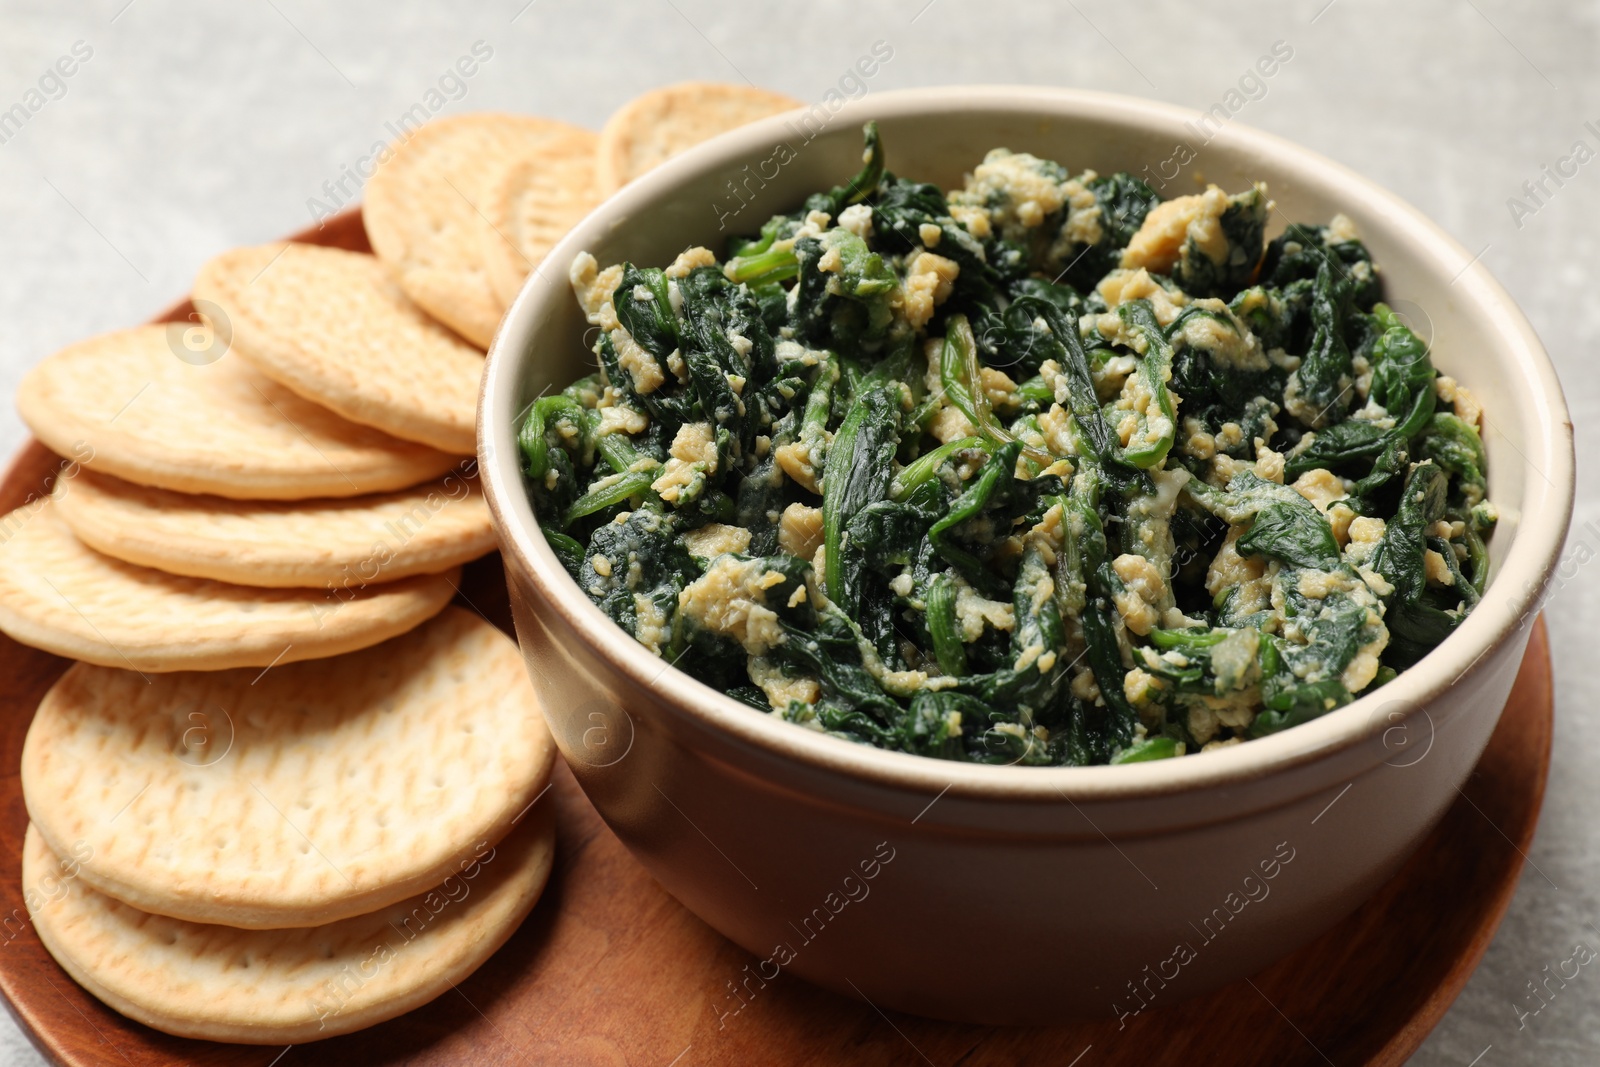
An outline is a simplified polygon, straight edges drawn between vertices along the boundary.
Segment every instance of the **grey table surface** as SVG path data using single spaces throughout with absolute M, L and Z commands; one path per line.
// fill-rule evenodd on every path
M 1347 164 L 1420 206 L 1490 268 L 1526 310 L 1558 366 L 1577 427 L 1580 483 L 1564 583 L 1548 604 L 1558 698 L 1554 759 L 1544 817 L 1510 914 L 1464 993 L 1412 1062 L 1425 1065 L 1592 1064 L 1600 1060 L 1600 972 L 1587 968 L 1535 1016 L 1528 984 L 1582 945 L 1600 951 L 1599 725 L 1589 713 L 1600 695 L 1589 628 L 1600 625 L 1600 525 L 1590 450 L 1600 448 L 1600 377 L 1588 345 L 1600 345 L 1600 164 L 1587 164 L 1600 148 L 1600 7 L 1485 0 L 1379 3 L 1374 0 L 1259 1 L 1205 9 L 1177 0 L 1118 6 L 1106 0 L 1006 5 L 958 0 L 848 1 L 732 6 L 701 0 L 646 0 L 627 6 L 516 0 L 463 4 L 256 0 L 226 5 L 180 0 L 100 0 L 78 4 L 0 2 L 0 112 L 23 102 L 31 116 L 0 143 L 0 388 L 8 398 L 29 366 L 71 340 L 143 320 L 184 293 L 197 267 L 216 252 L 298 230 L 346 195 L 333 186 L 385 133 L 385 123 L 430 97 L 449 68 L 479 41 L 493 53 L 470 80 L 444 83 L 440 111 L 498 109 L 533 112 L 597 128 L 611 110 L 643 89 L 684 78 L 750 81 L 817 101 L 879 40 L 894 52 L 864 91 L 953 83 L 1027 83 L 1106 89 L 1204 109 L 1222 100 L 1260 56 L 1282 41 L 1293 53 L 1269 81 L 1248 82 L 1234 120 L 1287 136 Z M 43 1063 L 9 1019 L 0 1019 L 0 1061 Z M 1578 149 L 1585 165 L 1532 200 L 1523 188 Z M 0 452 L 14 451 L 27 433 L 9 403 L 0 407 Z

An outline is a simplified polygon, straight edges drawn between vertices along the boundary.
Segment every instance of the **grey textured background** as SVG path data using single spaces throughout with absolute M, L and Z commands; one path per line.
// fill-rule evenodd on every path
M 1292 138 L 1363 172 L 1423 208 L 1509 286 L 1545 340 L 1561 372 L 1578 431 L 1580 494 L 1565 583 L 1549 603 L 1559 707 L 1549 799 L 1527 872 L 1506 922 L 1462 997 L 1413 1062 L 1430 1065 L 1591 1064 L 1600 1059 L 1600 968 L 1587 967 L 1542 1012 L 1518 1024 L 1528 984 L 1583 943 L 1600 952 L 1600 777 L 1593 772 L 1600 730 L 1589 713 L 1600 693 L 1593 664 L 1600 568 L 1588 564 L 1600 544 L 1600 517 L 1588 458 L 1600 445 L 1600 389 L 1591 346 L 1600 345 L 1600 162 L 1588 163 L 1532 213 L 1515 219 L 1506 201 L 1581 140 L 1600 150 L 1600 6 L 1548 4 L 1270 0 L 1202 11 L 1180 0 L 1118 6 L 1107 0 L 1003 6 L 957 0 L 729 5 L 697 0 L 641 0 L 622 14 L 591 4 L 506 0 L 468 5 L 246 0 L 225 5 L 175 0 L 104 0 L 75 4 L 0 2 L 0 112 L 13 105 L 79 40 L 93 55 L 0 151 L 0 391 L 9 396 L 25 369 L 63 343 L 142 320 L 184 293 L 198 265 L 226 247 L 278 237 L 313 220 L 308 202 L 384 135 L 383 123 L 414 105 L 478 39 L 495 51 L 446 110 L 501 109 L 535 112 L 594 127 L 635 92 L 680 78 L 749 79 L 809 101 L 819 99 L 877 39 L 895 49 L 869 90 L 964 82 L 1035 83 L 1099 88 L 1209 108 L 1279 39 L 1295 54 L 1235 119 Z M 8 1020 L 0 1020 L 0 1061 L 41 1062 Z M 12 452 L 26 433 L 8 403 L 0 408 L 0 451 Z

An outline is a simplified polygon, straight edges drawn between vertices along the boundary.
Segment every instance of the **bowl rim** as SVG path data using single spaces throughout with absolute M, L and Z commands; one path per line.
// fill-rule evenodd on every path
M 533 583 L 553 610 L 596 655 L 631 684 L 656 691 L 665 707 L 727 738 L 808 767 L 903 791 L 1020 802 L 1138 799 L 1240 784 L 1321 760 L 1383 735 L 1428 708 L 1533 619 L 1555 568 L 1572 513 L 1575 484 L 1572 424 L 1553 365 L 1525 315 L 1480 261 L 1414 207 L 1343 165 L 1277 136 L 1230 121 L 1206 142 L 1262 160 L 1263 169 L 1297 175 L 1314 188 L 1336 183 L 1369 216 L 1436 266 L 1455 275 L 1450 287 L 1482 305 L 1495 327 L 1486 358 L 1512 364 L 1530 385 L 1525 423 L 1538 454 L 1524 459 L 1542 478 L 1525 480 L 1516 540 L 1477 608 L 1445 642 L 1386 686 L 1308 723 L 1242 744 L 1178 759 L 1109 766 L 1024 768 L 955 762 L 887 750 L 808 730 L 760 713 L 664 662 L 619 627 L 583 594 L 541 536 L 519 469 L 515 395 L 531 345 L 530 321 L 542 299 L 571 299 L 562 267 L 558 286 L 535 270 L 506 313 L 487 356 L 479 397 L 479 465 L 486 497 L 510 568 Z M 1179 138 L 1196 113 L 1173 105 L 1105 92 L 1031 86 L 979 85 L 884 91 L 845 103 L 829 120 L 847 128 L 873 118 L 921 117 L 939 113 L 1011 111 L 1042 118 L 1108 121 Z M 793 111 L 764 119 L 697 145 L 626 185 L 574 227 L 544 260 L 564 265 L 607 230 L 693 178 L 768 149 L 786 135 Z

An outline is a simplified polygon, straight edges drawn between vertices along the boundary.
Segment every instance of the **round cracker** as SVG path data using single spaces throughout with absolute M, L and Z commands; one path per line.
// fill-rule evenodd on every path
M 596 134 L 579 129 L 507 164 L 489 179 L 482 208 L 489 224 L 483 228 L 483 261 L 496 297 L 506 307 L 514 300 L 529 272 L 537 268 L 551 248 L 601 200 L 595 177 Z
M 768 116 L 801 107 L 803 103 L 785 95 L 746 85 L 703 82 L 684 82 L 649 91 L 633 99 L 613 114 L 600 133 L 596 166 L 601 191 L 608 195 L 675 154 L 720 134 Z
M 482 354 L 430 319 L 401 291 L 374 256 L 339 249 L 301 244 L 276 244 L 235 249 L 213 258 L 200 270 L 194 285 L 194 299 L 215 304 L 229 320 L 234 346 L 266 375 L 300 395 L 355 422 L 452 453 L 469 454 L 477 448 L 474 429 L 478 387 L 484 363 Z
M 0 629 L 21 643 L 90 663 L 148 673 L 266 666 L 334 655 L 374 645 L 412 628 L 438 613 L 453 595 L 458 573 L 423 575 L 377 584 L 355 583 L 320 589 L 262 589 L 170 574 L 116 560 L 91 549 L 76 538 L 47 497 L 0 518 Z
M 290 502 L 268 501 L 250 502 L 150 488 L 82 469 L 73 477 L 57 478 L 54 494 L 55 510 L 83 543 L 111 557 L 174 574 L 269 588 L 315 588 L 391 580 L 449 570 L 495 549 L 490 513 L 473 472 L 476 461 L 463 460 L 463 468 L 440 480 L 389 494 Z
M 538 900 L 551 872 L 555 839 L 553 808 L 537 805 L 513 833 L 428 892 L 376 912 L 317 927 L 274 930 L 241 930 L 150 915 L 91 889 L 81 878 L 84 851 L 55 855 L 32 824 L 25 835 L 22 863 L 24 895 L 40 941 L 68 974 L 93 995 L 121 1014 L 172 1035 L 225 1042 L 285 1044 L 330 1037 L 371 1026 L 423 1005 L 464 980 L 508 940 Z
M 17 408 L 34 434 L 56 452 L 131 481 L 184 492 L 209 493 L 237 499 L 298 499 L 391 491 L 443 475 L 458 461 L 448 454 L 349 421 L 277 384 L 231 350 L 210 362 L 189 363 L 179 356 L 221 350 L 222 345 L 207 327 L 191 324 L 152 324 L 102 335 L 75 344 L 45 359 L 26 374 L 17 391 Z
M 585 132 L 566 124 L 536 117 L 498 113 L 471 113 L 436 119 L 393 145 L 366 185 L 362 216 L 370 243 L 410 297 L 426 311 L 484 349 L 491 343 L 505 306 L 496 295 L 482 259 L 486 181 L 504 165 L 544 146 Z
M 318 925 L 384 908 L 437 884 L 482 842 L 497 842 L 547 784 L 555 750 L 515 643 L 473 612 L 450 607 L 428 624 L 382 645 L 349 655 L 256 671 L 190 672 L 152 677 L 83 664 L 70 668 L 43 698 L 24 743 L 21 772 L 25 802 L 47 845 L 64 856 L 77 845 L 93 850 L 80 875 L 90 886 L 144 911 L 194 921 L 257 929 Z

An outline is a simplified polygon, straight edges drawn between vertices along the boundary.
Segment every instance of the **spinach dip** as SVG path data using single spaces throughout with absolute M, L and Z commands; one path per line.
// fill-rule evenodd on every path
M 531 404 L 519 435 L 527 485 L 545 536 L 581 588 L 611 618 L 657 656 L 761 712 L 854 741 L 932 757 L 994 764 L 1081 765 L 1167 758 L 1233 744 L 1309 721 L 1385 683 L 1447 637 L 1481 597 L 1495 512 L 1487 499 L 1479 407 L 1467 390 L 1433 368 L 1426 343 L 1383 301 L 1381 275 L 1349 219 L 1292 225 L 1265 241 L 1274 209 L 1263 184 L 1231 193 L 1215 187 L 1164 202 L 1136 177 L 1078 172 L 1022 152 L 992 150 L 952 192 L 888 173 L 875 125 L 869 123 L 861 172 L 725 249 L 689 248 L 664 268 L 576 257 L 569 278 L 596 340 L 597 372 Z

